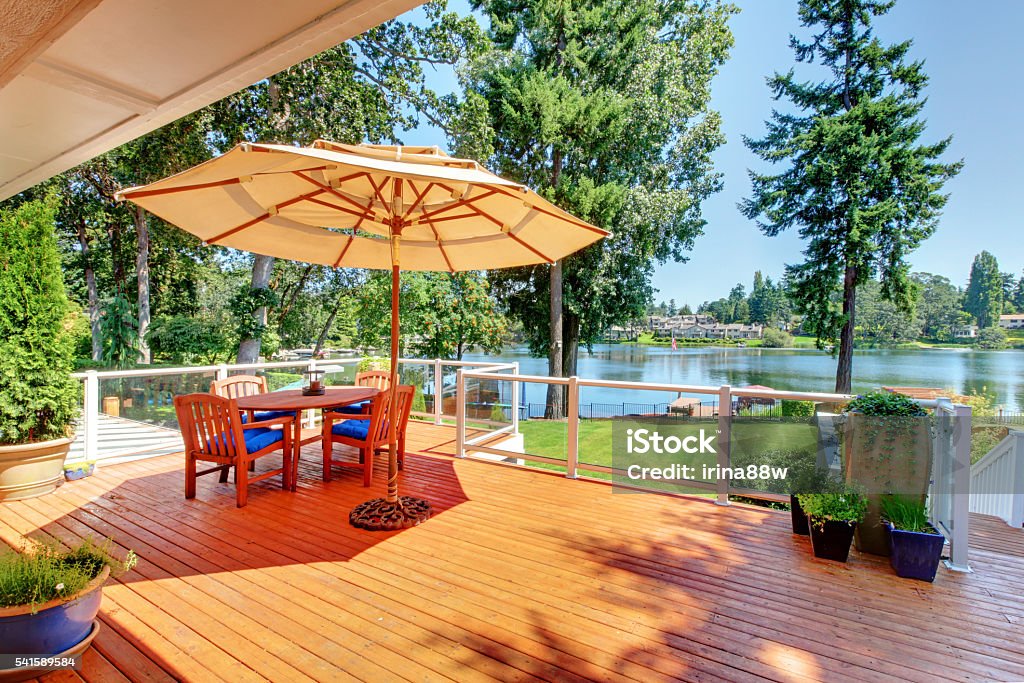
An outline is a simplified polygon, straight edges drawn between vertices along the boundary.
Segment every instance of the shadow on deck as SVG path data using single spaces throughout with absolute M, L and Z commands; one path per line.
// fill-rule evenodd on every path
M 401 491 L 431 499 L 438 512 L 425 526 L 384 534 L 354 530 L 346 521 L 352 505 L 384 492 L 383 462 L 371 489 L 362 488 L 355 473 L 342 472 L 328 485 L 319 479 L 317 446 L 307 448 L 296 494 L 282 492 L 275 478 L 253 486 L 248 507 L 236 510 L 230 486 L 203 477 L 197 500 L 184 501 L 181 456 L 166 456 L 103 468 L 92 478 L 64 485 L 55 495 L 0 506 L 0 537 L 9 542 L 45 533 L 70 541 L 85 536 L 112 536 L 120 549 L 133 548 L 141 558 L 137 569 L 105 589 L 102 630 L 80 673 L 84 680 L 532 680 L 1017 680 L 1024 679 L 1024 596 L 1024 533 L 990 518 L 972 517 L 972 575 L 941 571 L 934 585 L 897 579 L 883 560 L 854 553 L 846 566 L 812 558 L 806 539 L 790 534 L 787 513 L 737 505 L 723 509 L 704 500 L 615 493 L 602 483 L 569 480 L 549 473 L 452 458 L 453 429 L 418 423 L 412 431 Z

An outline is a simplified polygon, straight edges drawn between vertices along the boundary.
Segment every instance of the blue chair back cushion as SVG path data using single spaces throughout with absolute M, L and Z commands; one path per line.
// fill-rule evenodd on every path
M 333 412 L 345 414 L 362 414 L 365 407 L 369 406 L 370 400 L 357 403 L 332 409 Z
M 283 440 L 284 436 L 283 430 L 278 430 L 267 428 L 256 428 L 242 431 L 247 452 L 251 454 L 278 442 Z M 223 434 L 216 437 L 219 442 L 223 444 L 228 442 L 227 439 L 230 438 L 233 444 L 233 437 Z
M 255 411 L 254 415 L 255 417 L 254 421 L 257 422 L 275 419 L 282 417 L 289 417 L 294 416 L 294 411 Z M 242 412 L 241 416 L 243 424 L 248 422 L 248 412 Z
M 370 420 L 348 420 L 338 423 L 332 426 L 332 433 L 338 435 L 359 440 L 366 440 L 370 424 Z

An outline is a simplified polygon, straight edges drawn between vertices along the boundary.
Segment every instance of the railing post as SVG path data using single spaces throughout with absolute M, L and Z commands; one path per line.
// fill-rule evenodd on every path
M 95 460 L 98 456 L 99 402 L 99 378 L 95 370 L 87 370 L 84 382 L 84 398 L 83 415 L 85 426 L 85 447 L 84 452 L 86 460 Z
M 1013 438 L 1010 457 L 1012 466 L 1011 503 L 1011 509 L 1009 522 L 1010 526 L 1019 529 L 1024 525 L 1024 431 L 1011 430 L 1010 434 Z
M 441 359 L 434 359 L 434 419 L 436 425 L 442 425 L 443 405 L 443 365 Z
M 579 420 L 579 394 L 578 379 L 575 375 L 568 379 L 567 432 L 567 466 L 566 477 L 573 479 L 578 478 Z
M 519 434 L 519 404 L 520 382 L 514 380 L 512 383 L 512 390 L 511 399 L 512 407 L 511 411 L 512 433 Z M 518 377 L 520 368 L 518 362 L 513 362 L 513 375 Z
M 969 521 L 971 458 L 971 407 L 956 404 L 953 409 L 954 413 L 954 448 L 952 517 L 950 559 L 946 561 L 946 567 L 954 571 L 971 572 L 968 559 L 969 547 Z
M 217 366 L 216 373 L 216 380 L 222 380 L 229 378 L 229 372 L 227 364 L 221 364 Z
M 722 385 L 718 393 L 718 415 L 717 462 L 720 472 L 726 468 L 730 467 L 732 400 L 730 385 Z M 729 505 L 729 495 L 730 480 L 726 477 L 719 475 L 716 482 L 716 504 L 725 506 Z
M 463 374 L 463 370 L 459 367 L 456 374 L 456 449 L 455 456 L 460 458 L 465 457 L 465 446 L 466 426 L 465 387 Z

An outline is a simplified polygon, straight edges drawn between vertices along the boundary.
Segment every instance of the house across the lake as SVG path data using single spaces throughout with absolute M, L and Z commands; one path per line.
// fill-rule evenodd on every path
M 972 324 L 968 325 L 962 325 L 953 327 L 951 331 L 953 338 L 976 338 L 978 335 L 979 329 L 977 325 Z
M 1015 314 L 1005 314 L 1000 316 L 999 322 L 999 326 L 1005 329 L 1024 329 L 1024 313 L 1019 313 Z

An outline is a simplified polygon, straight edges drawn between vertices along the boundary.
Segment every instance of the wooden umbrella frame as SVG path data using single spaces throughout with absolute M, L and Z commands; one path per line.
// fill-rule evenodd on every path
M 404 225 L 401 203 L 402 179 L 395 179 L 393 190 L 390 245 L 392 265 L 391 270 L 391 312 L 390 387 L 388 418 L 388 476 L 386 497 L 369 500 L 356 506 L 350 514 L 349 521 L 354 526 L 368 530 L 379 531 L 396 530 L 415 526 L 425 521 L 431 516 L 432 508 L 428 501 L 410 496 L 398 496 L 397 431 L 397 401 L 398 363 L 400 332 L 400 283 L 401 261 L 400 257 L 401 235 Z

